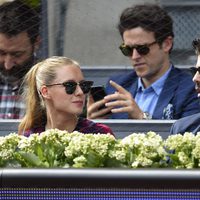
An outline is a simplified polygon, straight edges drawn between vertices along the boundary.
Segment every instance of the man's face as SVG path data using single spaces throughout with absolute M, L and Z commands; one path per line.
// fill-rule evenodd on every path
M 195 88 L 198 94 L 198 97 L 200 97 L 200 73 L 197 71 L 193 78 L 193 80 L 195 84 Z M 197 60 L 196 66 L 197 68 L 200 67 L 200 55 L 198 55 Z
M 33 64 L 33 60 L 34 56 L 33 57 L 34 49 L 34 45 L 32 45 L 27 33 L 26 32 L 22 32 L 15 36 L 9 37 L 6 35 L 2 33 L 0 33 L 0 79 L 1 79 L 6 82 L 12 83 L 17 81 L 23 77 L 27 72 Z
M 147 78 L 148 82 L 152 83 L 160 77 L 166 72 L 169 67 L 169 51 L 172 45 L 172 40 L 167 38 L 160 46 L 158 43 L 154 43 L 156 40 L 153 32 L 151 32 L 147 31 L 140 27 L 139 27 L 128 30 L 126 30 L 123 34 L 123 36 L 124 44 L 130 46 L 150 44 L 152 43 L 154 44 L 150 46 L 149 47 L 149 52 L 145 55 L 139 54 L 135 48 L 132 53 L 132 56 L 129 57 L 134 68 L 138 76 L 142 78 L 143 80 Z

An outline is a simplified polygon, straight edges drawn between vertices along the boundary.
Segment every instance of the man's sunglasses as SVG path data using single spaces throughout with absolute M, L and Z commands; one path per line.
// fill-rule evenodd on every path
M 123 43 L 121 44 L 119 48 L 120 48 L 120 49 L 123 54 L 123 55 L 131 57 L 129 56 L 132 56 L 134 48 L 135 49 L 136 49 L 139 54 L 142 55 L 146 55 L 150 52 L 150 48 L 149 47 L 157 43 L 157 41 L 155 41 L 149 44 L 139 45 L 130 46 L 126 45 Z
M 200 66 L 198 67 L 191 67 L 190 70 L 191 71 L 193 75 L 195 75 L 197 71 L 200 75 Z
M 67 94 L 73 94 L 75 92 L 77 85 L 79 85 L 84 94 L 90 93 L 89 92 L 93 84 L 93 81 L 88 81 L 82 80 L 84 81 L 81 81 L 78 83 L 74 81 L 67 81 L 63 83 L 59 83 L 46 85 L 47 86 L 62 85 L 65 87 L 65 90 Z

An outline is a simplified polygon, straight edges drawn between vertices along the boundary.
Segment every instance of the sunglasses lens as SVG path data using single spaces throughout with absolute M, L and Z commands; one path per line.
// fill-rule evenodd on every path
M 93 84 L 93 81 L 82 81 L 79 83 L 77 83 L 73 81 L 69 81 L 64 83 L 63 84 L 65 88 L 66 93 L 69 94 L 73 94 L 75 92 L 77 85 L 79 85 L 84 94 L 88 93 L 90 90 Z
M 133 49 L 128 46 L 120 46 L 120 49 L 122 53 L 126 56 L 132 56 Z
M 200 75 L 200 67 L 191 67 L 190 70 L 191 71 L 193 76 L 198 72 Z
M 144 45 L 141 45 L 136 47 L 137 52 L 141 55 L 147 55 L 148 54 L 150 50 L 148 46 Z
M 195 75 L 197 71 L 195 67 L 191 67 L 190 69 L 190 73 L 191 72 L 193 76 Z
M 81 83 L 79 84 L 84 94 L 90 93 L 89 92 L 93 84 L 93 82 L 91 81 L 81 81 L 83 82 L 79 82 Z
M 73 94 L 76 89 L 77 83 L 75 82 L 65 82 L 67 83 L 63 83 L 63 84 L 65 88 L 66 93 L 69 94 Z
M 140 55 L 146 55 L 148 54 L 150 50 L 148 46 L 144 45 L 140 45 L 133 47 L 132 47 L 121 45 L 120 48 L 121 52 L 126 56 L 132 56 L 134 47 Z

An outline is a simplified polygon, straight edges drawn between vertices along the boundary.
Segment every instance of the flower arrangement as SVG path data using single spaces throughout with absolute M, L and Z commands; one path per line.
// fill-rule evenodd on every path
M 157 168 L 163 167 L 184 168 L 198 168 L 200 165 L 200 134 L 194 135 L 190 133 L 186 133 L 183 135 L 173 135 L 164 140 L 159 135 L 154 132 L 142 133 L 134 133 L 122 139 L 115 139 L 112 135 L 106 134 L 84 134 L 77 132 L 70 133 L 66 131 L 61 131 L 57 129 L 52 129 L 39 134 L 35 133 L 28 137 L 20 136 L 15 133 L 11 133 L 8 135 L 0 138 L 0 167 L 8 167 L 49 168 L 56 168 L 60 167 L 65 168 L 101 168 L 99 167 L 144 168 L 150 167 Z
M 188 168 L 186 169 L 195 168 L 199 168 L 200 166 L 200 133 L 197 133 L 196 137 L 194 134 L 187 132 L 183 135 L 179 134 L 170 136 L 167 138 L 164 144 L 168 152 L 172 152 L 169 154 L 168 154 L 170 159 L 169 166 L 173 167 L 174 168 Z

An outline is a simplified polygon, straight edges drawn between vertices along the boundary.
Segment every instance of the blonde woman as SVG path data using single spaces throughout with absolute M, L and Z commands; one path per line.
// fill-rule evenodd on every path
M 69 58 L 65 57 L 54 56 L 40 62 L 32 67 L 25 77 L 24 82 L 24 99 L 26 103 L 26 112 L 24 117 L 19 125 L 18 132 L 22 135 L 28 136 L 33 133 L 40 133 L 48 129 L 56 128 L 62 130 L 66 130 L 69 132 L 78 131 L 84 133 L 101 133 L 106 134 L 108 133 L 113 134 L 111 129 L 107 126 L 99 123 L 94 123 L 93 121 L 79 117 L 83 110 L 85 104 L 86 96 L 94 82 L 85 80 L 81 71 L 80 66 L 77 62 Z

